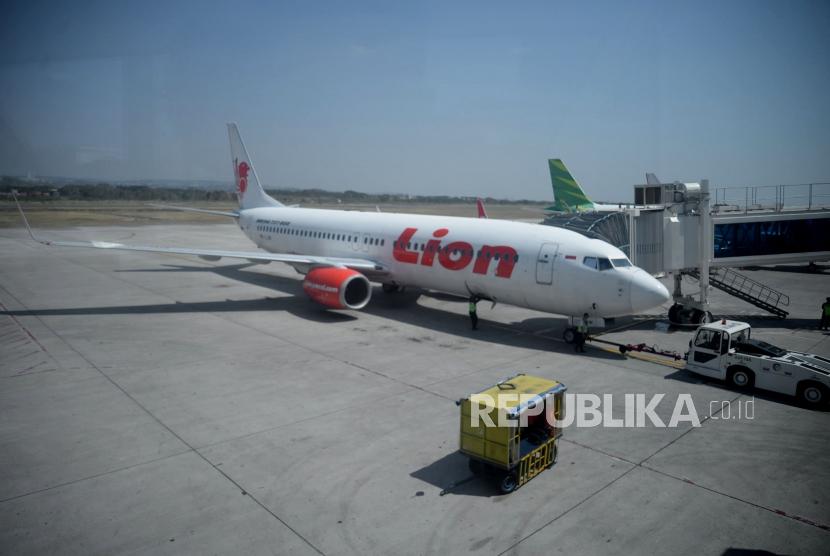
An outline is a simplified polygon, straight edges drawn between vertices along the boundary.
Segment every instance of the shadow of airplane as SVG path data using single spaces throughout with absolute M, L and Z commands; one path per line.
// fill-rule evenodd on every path
M 236 265 L 213 266 L 166 265 L 162 268 L 119 270 L 114 271 L 121 273 L 213 273 L 232 280 L 273 290 L 287 295 L 274 298 L 193 302 L 176 302 L 164 304 L 37 309 L 10 311 L 0 311 L 0 314 L 19 316 L 64 316 L 154 314 L 212 313 L 270 311 L 284 311 L 301 318 L 317 322 L 335 322 L 352 321 L 358 318 L 352 314 L 329 310 L 307 298 L 303 292 L 301 280 L 247 270 L 255 265 L 250 262 Z M 480 317 L 478 331 L 470 330 L 468 316 L 419 304 L 418 300 L 422 295 L 450 302 L 467 303 L 467 299 L 442 293 L 410 288 L 401 293 L 385 294 L 376 286 L 373 291 L 373 301 L 360 312 L 463 338 L 541 351 L 572 352 L 572 347 L 560 341 L 552 341 L 552 337 L 559 338 L 567 323 L 566 317 L 534 318 L 505 325 Z M 597 359 L 622 360 L 623 356 L 601 350 L 590 350 L 585 356 Z M 543 333 L 556 330 L 551 337 Z
M 288 295 L 244 300 L 227 300 L 195 302 L 176 302 L 161 304 L 64 308 L 0 311 L 0 315 L 21 316 L 72 316 L 150 314 L 168 314 L 283 311 L 310 321 L 328 323 L 356 321 L 359 317 L 347 313 L 329 310 L 305 297 L 300 280 L 271 274 L 249 271 L 249 267 L 262 266 L 251 263 L 244 263 L 239 265 L 208 266 L 166 265 L 162 268 L 119 270 L 114 272 L 167 273 L 213 273 L 231 280 L 267 288 Z M 448 302 L 467 303 L 467 299 L 449 294 L 410 288 L 400 293 L 384 294 L 378 286 L 373 289 L 373 301 L 360 312 L 462 338 L 546 352 L 570 353 L 573 347 L 561 341 L 553 341 L 546 333 L 551 331 L 557 340 L 567 324 L 567 317 L 536 317 L 504 324 L 480 318 L 480 328 L 476 331 L 470 330 L 467 316 L 419 304 L 418 300 L 422 295 Z M 677 369 L 665 375 L 664 379 L 692 383 L 703 383 L 731 391 L 723 382 L 702 377 L 683 369 Z M 636 315 L 617 320 L 617 324 L 632 323 L 627 330 L 653 330 L 653 316 Z M 745 392 L 759 398 L 788 405 L 797 405 L 793 397 L 754 389 Z M 623 362 L 627 357 L 614 352 L 592 349 L 583 356 L 592 358 Z M 752 322 L 786 322 L 779 319 L 746 319 Z M 478 495 L 490 495 L 479 491 Z M 471 486 L 474 492 L 479 487 Z
M 246 263 L 216 266 L 165 265 L 161 268 L 114 270 L 119 273 L 212 273 L 234 281 L 253 285 L 287 294 L 274 298 L 193 302 L 177 302 L 166 304 L 42 309 L 0 312 L 4 314 L 18 316 L 53 316 L 143 314 L 211 313 L 269 311 L 284 311 L 301 318 L 322 323 L 352 321 L 359 319 L 352 314 L 330 310 L 313 302 L 304 295 L 301 281 L 297 279 L 248 270 L 261 265 Z M 505 324 L 494 322 L 480 317 L 480 329 L 472 332 L 466 315 L 429 307 L 417 302 L 423 296 L 449 303 L 466 304 L 468 299 L 450 294 L 411 288 L 399 293 L 385 294 L 376 286 L 373 291 L 373 300 L 360 312 L 460 337 L 543 351 L 570 352 L 573 347 L 558 341 L 567 325 L 567 318 L 562 316 L 534 317 Z M 792 328 L 814 327 L 815 321 L 811 319 L 780 319 L 773 317 L 753 317 L 741 315 L 727 318 L 747 321 L 755 328 L 775 327 Z M 616 319 L 616 326 L 625 326 L 627 330 L 654 330 L 653 315 L 635 315 Z M 623 356 L 604 350 L 590 350 L 588 357 L 622 361 Z M 670 331 L 689 331 L 692 329 L 671 327 Z

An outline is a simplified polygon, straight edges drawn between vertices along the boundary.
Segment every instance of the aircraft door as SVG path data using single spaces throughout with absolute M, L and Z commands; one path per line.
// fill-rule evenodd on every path
M 552 284 L 554 275 L 554 266 L 558 251 L 558 244 L 552 243 L 543 243 L 540 249 L 537 257 L 536 272 L 536 283 L 541 284 L 548 285 Z

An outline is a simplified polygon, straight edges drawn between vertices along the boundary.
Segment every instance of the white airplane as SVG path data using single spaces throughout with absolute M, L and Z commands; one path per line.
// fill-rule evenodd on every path
M 242 232 L 264 251 L 231 251 L 133 245 L 105 242 L 50 241 L 36 238 L 20 210 L 33 239 L 47 245 L 194 255 L 211 261 L 227 257 L 262 263 L 276 261 L 288 264 L 304 275 L 303 289 L 311 299 L 331 309 L 361 309 L 369 303 L 372 291 L 371 282 L 380 282 L 387 293 L 408 285 L 468 297 L 475 297 L 568 316 L 612 317 L 641 312 L 671 300 L 666 287 L 642 269 L 633 266 L 622 252 L 609 244 L 560 228 L 494 219 L 316 209 L 285 206 L 265 193 L 235 124 L 227 124 L 240 208 L 236 213 L 189 208 L 183 209 L 235 217 Z

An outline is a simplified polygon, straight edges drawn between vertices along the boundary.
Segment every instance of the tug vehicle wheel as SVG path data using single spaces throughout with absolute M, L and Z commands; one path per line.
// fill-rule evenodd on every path
M 821 407 L 827 404 L 830 394 L 828 394 L 828 389 L 823 385 L 816 382 L 806 381 L 799 384 L 798 387 L 797 396 L 804 406 L 809 407 Z
M 568 344 L 574 344 L 576 337 L 576 332 L 574 328 L 566 328 L 563 333 L 563 337 L 564 341 Z
M 740 388 L 745 388 L 752 387 L 754 383 L 754 373 L 745 367 L 734 367 L 729 369 L 727 376 L 728 382 L 733 386 Z

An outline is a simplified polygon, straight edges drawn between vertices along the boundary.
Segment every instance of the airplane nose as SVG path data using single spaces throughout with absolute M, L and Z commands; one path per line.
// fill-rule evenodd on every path
M 632 311 L 635 312 L 643 311 L 663 304 L 671 299 L 671 295 L 664 285 L 646 272 L 641 270 L 635 276 L 632 282 L 630 291 Z

